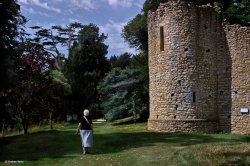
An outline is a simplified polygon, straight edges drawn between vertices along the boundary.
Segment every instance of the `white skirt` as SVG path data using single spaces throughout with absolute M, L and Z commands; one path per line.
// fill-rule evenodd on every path
M 93 145 L 93 134 L 92 130 L 80 130 L 81 141 L 82 143 L 82 147 L 92 147 Z

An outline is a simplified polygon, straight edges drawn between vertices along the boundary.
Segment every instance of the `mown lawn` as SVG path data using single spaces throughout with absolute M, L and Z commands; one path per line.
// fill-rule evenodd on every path
M 33 130 L 28 136 L 20 135 L 13 135 L 0 138 L 0 165 L 6 165 L 5 160 L 16 161 L 24 161 L 19 165 L 71 165 L 75 166 L 79 165 L 90 166 L 113 166 L 126 165 L 130 166 L 167 165 L 172 166 L 203 165 L 216 165 L 225 166 L 230 165 L 235 166 L 246 165 L 250 165 L 250 135 L 214 134 L 210 134 L 194 133 L 190 134 L 180 133 L 164 133 L 150 132 L 146 130 L 146 123 L 120 125 L 114 126 L 105 123 L 103 124 L 95 124 L 94 141 L 94 147 L 92 150 L 93 154 L 85 155 L 81 155 L 80 137 L 75 135 L 76 125 L 67 125 L 59 127 L 55 130 L 50 130 L 46 128 L 38 129 Z

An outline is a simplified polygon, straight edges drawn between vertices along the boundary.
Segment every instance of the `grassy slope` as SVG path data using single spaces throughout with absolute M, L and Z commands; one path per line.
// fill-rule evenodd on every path
M 147 132 L 145 124 L 112 126 L 108 124 L 95 124 L 94 143 L 93 154 L 82 156 L 79 136 L 75 136 L 75 125 L 64 126 L 56 129 L 58 130 L 38 129 L 26 136 L 20 135 L 9 136 L 4 138 L 0 138 L 0 165 L 4 165 L 4 160 L 20 160 L 25 162 L 20 165 L 83 165 L 92 166 L 105 165 L 109 166 L 126 165 L 169 165 L 173 166 L 178 165 L 239 165 L 250 165 L 250 135 L 246 136 L 226 134 L 205 134 L 195 133 L 191 134 L 177 133 L 173 134 L 169 133 L 163 133 Z

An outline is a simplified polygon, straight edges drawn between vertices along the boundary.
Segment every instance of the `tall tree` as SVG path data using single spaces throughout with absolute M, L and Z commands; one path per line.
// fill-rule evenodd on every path
M 30 28 L 37 30 L 36 34 L 35 32 L 35 37 L 29 41 L 31 42 L 35 45 L 37 45 L 44 49 L 44 51 L 50 54 L 54 57 L 54 67 L 59 70 L 61 69 L 62 65 L 62 60 L 63 56 L 61 52 L 59 51 L 58 46 L 58 45 L 60 42 L 58 38 L 58 37 L 53 30 L 54 29 L 48 29 L 37 26 L 34 26 Z
M 148 42 L 147 25 L 147 19 L 146 14 L 138 14 L 133 20 L 129 21 L 127 25 L 123 27 L 122 36 L 125 40 L 125 41 L 129 43 L 130 47 L 138 49 L 143 51 L 147 51 L 148 49 Z
M 104 79 L 104 80 L 100 82 L 98 89 L 101 96 L 102 105 L 104 109 L 103 112 L 105 116 L 105 117 L 108 121 L 112 121 L 118 119 L 124 118 L 124 117 L 140 115 L 142 113 L 146 110 L 146 107 L 142 101 L 142 99 L 140 96 L 140 92 L 138 88 L 139 82 L 139 71 L 135 69 L 126 68 L 126 69 L 117 68 L 113 68 L 107 75 Z
M 21 123 L 24 130 L 24 134 L 28 134 L 28 128 L 32 113 L 33 113 L 34 99 L 38 96 L 39 92 L 42 88 L 47 86 L 43 83 L 45 83 L 47 79 L 49 66 L 52 58 L 41 49 L 37 47 L 32 47 L 29 51 L 25 51 L 19 58 L 18 63 L 18 73 L 19 77 L 17 82 L 12 88 L 8 96 L 8 103 L 7 105 L 8 113 L 10 113 L 17 123 Z
M 103 78 L 105 73 L 109 70 L 110 66 L 108 62 L 106 57 L 108 46 L 104 44 L 104 40 L 108 37 L 103 34 L 99 34 L 99 28 L 93 24 L 84 25 L 82 29 L 80 30 L 78 40 L 74 45 L 70 53 L 68 60 L 66 60 L 65 69 L 64 69 L 66 77 L 67 77 L 72 88 L 72 104 L 73 102 L 75 112 L 82 111 L 82 108 L 86 108 L 99 101 L 98 93 L 96 88 L 101 78 Z
M 55 115 L 66 115 L 66 109 L 62 108 L 62 104 L 64 107 L 65 97 L 71 94 L 71 88 L 67 80 L 61 72 L 57 70 L 50 70 L 49 73 L 48 78 L 46 83 L 46 87 L 40 89 L 40 96 L 42 96 L 42 101 L 47 110 L 49 123 L 50 124 L 50 128 L 53 129 L 53 120 L 56 119 Z
M 70 24 L 63 27 L 59 25 L 53 26 L 49 29 L 38 26 L 34 26 L 30 28 L 36 30 L 35 36 L 31 41 L 36 44 L 42 46 L 47 51 L 53 55 L 55 61 L 54 63 L 54 67 L 59 70 L 61 69 L 63 64 L 62 60 L 64 60 L 64 55 L 59 51 L 58 47 L 59 43 L 62 46 L 66 46 L 68 50 L 68 55 L 71 48 L 73 44 L 77 39 L 78 35 L 77 34 L 79 29 L 83 27 L 82 23 L 74 22 L 75 23 L 70 23 Z
M 5 107 L 7 96 L 6 98 L 7 94 L 6 90 L 9 89 L 16 79 L 16 69 L 15 64 L 17 60 L 19 53 L 18 49 L 19 43 L 17 38 L 24 32 L 23 29 L 24 23 L 25 25 L 26 20 L 20 13 L 20 7 L 17 3 L 16 0 L 1 0 L 0 5 L 0 61 L 0 79 L 1 77 L 0 86 L 0 117 L 2 132 L 5 127 L 6 123 L 6 119 L 10 119 L 10 118 L 7 111 L 6 113 Z
M 71 24 L 64 26 L 66 27 L 59 26 L 61 25 L 57 26 L 52 26 L 52 30 L 53 29 L 57 30 L 58 35 L 57 38 L 60 43 L 64 46 L 67 46 L 68 52 L 68 56 L 70 51 L 70 50 L 73 45 L 74 42 L 77 41 L 78 35 L 78 31 L 82 28 L 84 27 L 81 23 L 77 22 L 72 22 L 74 23 L 69 23 Z
M 18 55 L 18 47 L 19 43 L 17 39 L 19 35 L 23 32 L 23 27 L 26 21 L 26 20 L 20 13 L 20 7 L 15 0 L 2 0 L 0 4 L 0 50 L 1 54 L 0 61 L 0 76 L 2 80 L 1 79 L 0 86 L 0 92 L 4 89 L 8 87 L 13 81 L 13 77 L 15 76 L 15 67 L 14 65 L 17 59 Z
M 141 115 L 141 119 L 143 120 L 147 120 L 149 116 L 149 78 L 148 57 L 148 53 L 143 52 L 139 54 L 132 57 L 131 62 L 131 67 L 139 71 L 138 79 L 139 81 L 137 86 L 136 89 L 139 92 L 138 95 L 141 99 L 145 107 L 145 109 Z

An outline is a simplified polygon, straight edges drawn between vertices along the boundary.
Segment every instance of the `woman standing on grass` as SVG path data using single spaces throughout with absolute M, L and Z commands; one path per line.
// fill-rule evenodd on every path
M 80 120 L 77 128 L 77 133 L 78 135 L 80 131 L 80 133 L 81 139 L 83 151 L 83 154 L 87 154 L 88 152 L 88 148 L 93 146 L 93 127 L 92 120 L 88 117 L 89 113 L 89 111 L 90 110 L 86 109 L 83 111 L 83 115 Z

